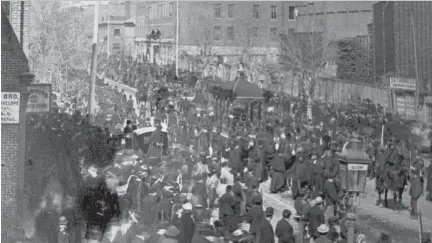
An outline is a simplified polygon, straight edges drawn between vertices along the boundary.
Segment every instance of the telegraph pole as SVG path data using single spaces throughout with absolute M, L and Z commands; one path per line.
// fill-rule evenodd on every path
M 90 121 L 89 121 L 92 125 L 95 121 L 95 113 L 94 115 L 96 103 L 95 102 L 95 84 L 96 80 L 97 62 L 97 50 L 98 34 L 99 12 L 99 2 L 95 2 L 94 19 L 93 37 L 92 52 L 91 73 L 91 79 L 89 95 L 89 115 Z
M 176 74 L 177 78 L 179 74 L 178 71 L 179 62 L 178 64 L 179 58 L 179 1 L 177 0 L 176 3 L 176 57 L 175 64 L 176 70 Z

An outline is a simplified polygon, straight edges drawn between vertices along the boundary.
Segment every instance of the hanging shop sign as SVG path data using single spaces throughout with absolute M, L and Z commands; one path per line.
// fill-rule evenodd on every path
M 390 77 L 390 80 L 389 78 L 390 83 L 389 84 L 391 89 L 395 89 L 409 91 L 416 91 L 416 83 L 417 83 L 415 79 L 404 78 L 396 77 Z
M 27 102 L 26 112 L 29 113 L 42 113 L 49 112 L 51 107 L 51 91 L 52 87 L 51 84 L 32 84 L 28 86 L 29 95 L 28 104 Z
M 1 123 L 4 124 L 17 124 L 19 123 L 20 107 L 20 93 L 18 92 L 1 92 Z

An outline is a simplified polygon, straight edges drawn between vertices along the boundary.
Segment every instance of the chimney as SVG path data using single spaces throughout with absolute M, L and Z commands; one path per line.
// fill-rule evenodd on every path
M 131 3 L 130 1 L 126 1 L 125 4 L 125 15 L 127 18 L 131 17 Z
M 27 56 L 29 55 L 29 51 L 30 27 L 30 1 L 10 1 L 10 9 L 9 16 L 10 22 L 15 33 L 23 49 Z

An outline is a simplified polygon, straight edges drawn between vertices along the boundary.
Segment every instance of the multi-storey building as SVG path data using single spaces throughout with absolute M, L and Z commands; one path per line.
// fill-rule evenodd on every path
M 1 178 L 2 194 L 1 203 L 2 241 L 16 242 L 25 239 L 22 223 L 25 209 L 27 205 L 25 205 L 26 199 L 24 192 L 24 176 L 26 156 L 26 110 L 29 94 L 28 89 L 28 85 L 33 81 L 34 75 L 29 72 L 30 70 L 25 51 L 28 47 L 28 39 L 26 39 L 26 32 L 28 32 L 30 11 L 28 2 L 22 1 L 18 4 L 7 2 L 1 2 L 1 98 L 2 106 L 1 129 Z
M 276 2 L 186 2 L 181 1 L 178 6 L 179 42 L 179 49 L 182 56 L 219 56 L 214 60 L 223 60 L 224 64 L 232 64 L 238 62 L 239 56 L 248 53 L 250 59 L 258 58 L 262 60 L 264 56 L 268 59 L 275 61 L 279 48 L 279 34 L 295 29 L 295 3 Z M 152 61 L 163 63 L 174 62 L 175 55 L 177 15 L 177 2 L 144 2 L 137 5 L 137 31 L 138 35 L 136 39 L 138 51 Z M 153 34 L 160 33 L 160 38 L 155 38 Z M 186 67 L 188 63 L 183 62 L 182 66 Z M 181 58 L 180 63 L 185 60 Z
M 99 38 L 100 52 L 110 54 L 123 54 L 127 56 L 135 56 L 135 47 L 134 43 L 135 33 L 135 15 L 132 11 L 135 7 L 135 2 L 126 1 L 124 2 L 111 2 L 106 5 L 102 5 L 100 12 L 99 25 Z
M 326 34 L 328 38 L 338 40 L 346 38 L 356 37 L 358 35 L 368 35 L 368 29 L 367 25 L 372 21 L 372 6 L 373 2 L 357 1 L 350 1 L 330 2 L 324 1 L 322 2 L 301 2 L 297 7 L 297 31 L 301 32 L 320 31 Z
M 375 68 L 375 79 L 389 82 L 390 88 L 394 89 L 394 102 L 393 106 L 395 111 L 408 118 L 415 116 L 420 119 L 431 122 L 430 111 L 432 108 L 432 99 L 426 99 L 426 103 L 430 102 L 425 108 L 419 112 L 413 111 L 418 106 L 416 92 L 417 90 L 421 91 L 419 97 L 428 94 L 421 94 L 431 86 L 432 78 L 432 2 L 423 1 L 415 2 L 401 1 L 403 2 L 381 2 L 374 4 L 373 13 L 374 44 Z

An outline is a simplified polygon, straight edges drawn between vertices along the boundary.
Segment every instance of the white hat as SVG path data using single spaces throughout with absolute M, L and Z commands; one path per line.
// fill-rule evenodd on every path
M 316 205 L 316 201 L 315 200 L 311 200 L 310 203 L 311 208 L 312 207 Z
M 317 228 L 318 232 L 323 234 L 328 233 L 329 229 L 329 228 L 326 224 L 322 224 Z
M 184 203 L 186 204 L 182 204 L 184 205 L 182 206 L 184 210 L 192 210 L 192 204 L 190 203 Z
M 239 236 L 243 235 L 243 231 L 241 229 L 237 229 L 237 230 L 233 232 L 234 237 L 235 236 Z
M 321 197 L 317 197 L 315 200 L 316 205 L 317 204 L 319 204 L 323 203 L 323 199 Z

